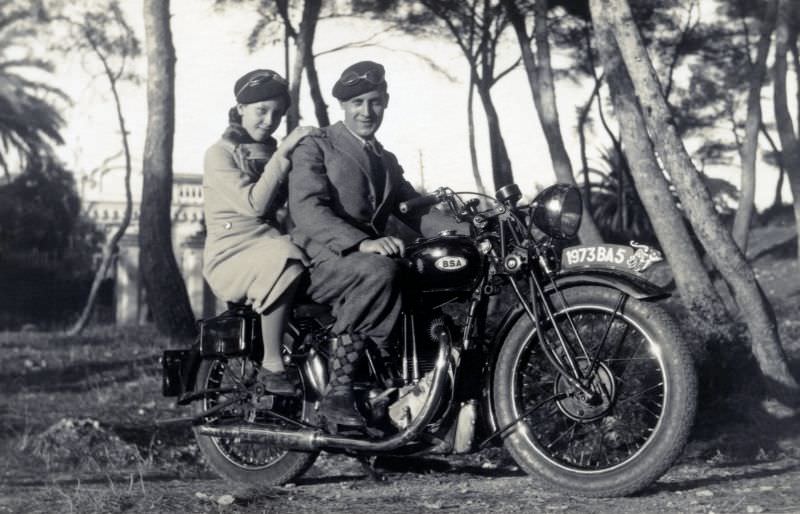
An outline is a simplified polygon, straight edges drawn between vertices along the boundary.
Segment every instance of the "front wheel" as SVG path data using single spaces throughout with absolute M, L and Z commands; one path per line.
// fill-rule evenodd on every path
M 576 287 L 564 291 L 564 299 L 553 294 L 554 317 L 574 358 L 570 367 L 552 323 L 542 320 L 542 332 L 556 359 L 582 376 L 582 381 L 594 394 L 586 395 L 551 364 L 543 352 L 532 322 L 524 313 L 512 328 L 500 351 L 493 379 L 493 398 L 499 427 L 511 426 L 504 444 L 518 464 L 527 472 L 540 476 L 565 492 L 587 496 L 623 496 L 641 490 L 662 475 L 676 460 L 686 444 L 696 410 L 696 376 L 690 355 L 672 319 L 659 306 L 624 296 L 618 291 L 601 287 Z
M 303 474 L 314 462 L 319 452 L 310 452 L 289 450 L 263 443 L 244 441 L 235 438 L 206 436 L 196 432 L 195 436 L 199 447 L 209 465 L 222 477 L 234 483 L 256 486 L 282 485 Z M 197 413 L 214 412 L 205 418 L 205 423 L 218 426 L 241 424 L 246 421 L 264 426 L 274 424 L 286 429 L 287 424 L 253 407 L 252 399 L 242 385 L 253 381 L 260 365 L 256 362 L 244 357 L 205 359 L 198 370 L 195 391 L 207 391 L 203 399 L 195 403 Z M 312 411 L 310 402 L 303 399 L 274 396 L 270 408 L 287 418 L 308 420 Z

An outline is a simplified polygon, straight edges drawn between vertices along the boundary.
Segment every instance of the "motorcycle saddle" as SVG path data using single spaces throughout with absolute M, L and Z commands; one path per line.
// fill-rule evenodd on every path
M 331 315 L 331 308 L 327 305 L 314 302 L 304 295 L 300 295 L 299 301 L 294 304 L 292 310 L 292 316 L 295 319 L 310 318 L 323 318 Z M 247 312 L 252 312 L 251 306 L 243 301 L 238 302 L 226 302 L 228 311 L 231 312 L 243 314 Z

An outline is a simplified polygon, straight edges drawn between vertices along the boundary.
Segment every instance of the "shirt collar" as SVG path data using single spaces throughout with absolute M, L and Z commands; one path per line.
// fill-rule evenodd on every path
M 382 147 L 378 141 L 373 137 L 372 139 L 368 140 L 360 136 L 350 129 L 347 125 L 343 123 L 345 127 L 352 136 L 356 138 L 361 144 L 365 149 L 371 149 L 376 155 L 381 156 L 382 154 Z

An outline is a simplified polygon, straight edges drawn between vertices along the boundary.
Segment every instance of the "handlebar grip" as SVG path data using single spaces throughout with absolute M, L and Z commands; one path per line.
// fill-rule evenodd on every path
M 439 194 L 429 194 L 423 196 L 399 203 L 399 209 L 401 213 L 405 214 L 409 212 L 432 206 L 440 202 Z

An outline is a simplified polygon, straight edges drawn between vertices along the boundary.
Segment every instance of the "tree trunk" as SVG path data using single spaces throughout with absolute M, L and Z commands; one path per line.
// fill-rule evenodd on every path
M 695 321 L 709 327 L 717 327 L 729 321 L 724 305 L 717 293 L 685 226 L 682 215 L 672 197 L 668 182 L 664 176 L 656 158 L 641 109 L 637 101 L 631 80 L 623 64 L 614 40 L 604 16 L 594 16 L 595 41 L 602 62 L 620 129 L 624 153 L 628 161 L 633 182 L 672 270 L 676 286 L 683 303 Z
M 778 167 L 779 176 L 776 182 L 776 188 L 772 208 L 778 208 L 783 204 L 782 197 L 782 192 L 783 182 L 785 175 L 785 169 L 783 163 L 782 151 L 777 146 L 763 122 L 760 125 L 760 129 L 775 155 Z
M 330 121 L 328 115 L 327 106 L 322 95 L 315 63 L 315 58 L 313 52 L 313 44 L 315 37 L 315 30 L 319 18 L 321 7 L 321 0 L 307 0 L 303 13 L 303 17 L 301 22 L 299 38 L 303 39 L 304 62 L 307 79 L 308 78 L 311 97 L 314 104 L 317 121 L 320 127 L 324 127 L 330 125 Z
M 316 69 L 314 62 L 313 47 L 316 26 L 321 8 L 321 0 L 304 0 L 303 11 L 300 25 L 295 38 L 295 58 L 292 68 L 292 72 L 290 80 L 290 97 L 292 103 L 287 113 L 286 121 L 288 133 L 300 124 L 300 95 L 303 71 L 305 70 L 309 79 L 310 91 L 315 107 L 315 113 L 320 126 L 326 126 L 330 124 L 327 112 L 327 107 L 321 94 Z M 289 24 L 288 13 L 284 19 L 285 24 Z
M 486 116 L 490 141 L 490 150 L 492 165 L 494 185 L 494 189 L 497 190 L 504 186 L 514 182 L 510 161 L 500 127 L 499 118 L 490 93 L 490 88 L 485 82 L 485 77 L 482 81 L 475 76 L 475 82 Z
M 469 83 L 467 107 L 468 129 L 468 142 L 472 171 L 476 186 L 477 191 L 486 195 L 486 190 L 481 177 L 478 165 L 475 138 L 474 110 L 473 106 L 474 98 L 475 82 L 471 73 Z
M 501 130 L 498 116 L 490 92 L 496 80 L 493 74 L 498 41 L 505 25 L 501 20 L 497 20 L 491 0 L 482 0 L 481 14 L 476 14 L 477 2 L 469 3 L 468 27 L 460 27 L 452 20 L 465 14 L 459 10 L 464 6 L 460 3 L 449 3 L 430 0 L 421 0 L 426 7 L 446 24 L 469 64 L 470 80 L 476 87 L 486 115 L 490 144 L 490 149 L 494 186 L 495 190 L 513 182 L 513 174 L 511 164 Z M 479 25 L 475 22 L 479 17 L 481 21 Z
M 554 87 L 547 28 L 547 0 L 537 0 L 535 7 L 534 33 L 537 47 L 537 56 L 534 56 L 525 24 L 525 18 L 519 10 L 514 0 L 501 0 L 516 34 L 537 113 L 547 142 L 553 167 L 557 180 L 564 183 L 576 184 L 571 164 L 561 134 Z M 600 232 L 591 216 L 588 204 L 588 199 L 584 198 L 584 217 L 578 234 L 583 243 L 594 244 L 602 242 Z
M 140 274 L 144 282 L 148 306 L 158 329 L 161 333 L 177 339 L 194 337 L 196 331 L 194 318 L 183 279 L 177 265 L 172 247 L 171 232 L 172 155 L 174 131 L 174 98 L 175 54 L 170 27 L 169 0 L 144 0 L 145 39 L 148 68 L 147 79 L 148 117 L 143 162 L 143 179 L 139 235 L 140 253 Z
M 791 30 L 789 26 L 791 13 L 791 3 L 786 0 L 779 0 L 778 8 L 776 34 L 776 44 L 774 70 L 774 107 L 776 123 L 782 147 L 782 157 L 793 198 L 796 227 L 800 235 L 800 141 L 795 133 L 791 116 L 788 109 L 786 81 L 787 69 L 787 62 L 786 58 Z M 798 237 L 798 259 L 800 259 L 800 237 Z
M 67 335 L 77 335 L 86 327 L 93 311 L 101 284 L 118 252 L 118 243 L 124 235 L 130 223 L 132 215 L 132 196 L 130 182 L 132 167 L 125 120 L 122 111 L 120 98 L 116 86 L 116 78 L 101 55 L 100 57 L 103 62 L 115 104 L 118 122 L 120 129 L 125 158 L 125 175 L 124 180 L 126 203 L 120 224 L 109 241 L 104 245 L 102 261 L 93 280 L 88 298 L 81 315 L 74 325 L 67 330 Z
M 102 260 L 93 280 L 88 298 L 80 317 L 66 333 L 70 335 L 76 335 L 81 333 L 88 323 L 94 308 L 101 284 L 111 266 L 113 260 L 118 254 L 118 244 L 129 226 L 132 215 L 132 198 L 130 182 L 131 168 L 131 159 L 124 120 L 121 109 L 120 101 L 113 78 L 109 75 L 113 96 L 116 104 L 119 123 L 123 142 L 126 164 L 126 170 L 124 180 L 126 204 L 120 224 L 109 241 L 104 246 Z
M 288 0 L 276 0 L 275 4 L 279 15 L 283 21 L 284 31 L 283 37 L 284 77 L 289 81 L 291 70 L 291 66 L 290 51 L 291 41 L 295 39 L 297 35 L 291 23 L 288 10 L 289 9 Z M 287 136 L 294 127 L 291 127 L 288 121 L 289 115 L 287 111 L 287 122 L 285 127 Z M 290 89 L 290 99 L 294 103 L 298 98 L 292 98 Z M 293 108 L 290 106 L 289 111 Z M 299 89 L 298 94 L 299 97 Z
M 739 207 L 735 215 L 732 232 L 734 240 L 742 252 L 746 253 L 749 229 L 754 209 L 756 173 L 755 169 L 759 135 L 759 128 L 761 124 L 761 91 L 766 69 L 766 61 L 770 45 L 777 3 L 773 0 L 768 2 L 761 28 L 756 60 L 752 64 L 750 72 L 744 140 L 740 150 L 740 155 L 742 168 L 741 173 Z
M 588 100 L 581 108 L 579 112 L 577 125 L 579 138 L 581 166 L 581 172 L 583 176 L 584 182 L 582 194 L 586 212 L 590 212 L 591 196 L 588 157 L 586 149 L 586 145 L 585 126 L 589 117 L 589 112 L 603 82 L 601 79 L 595 78 L 595 84 Z
M 322 95 L 314 59 L 313 55 L 308 57 L 306 64 L 306 75 L 309 82 L 310 93 L 315 110 L 315 114 L 319 128 L 320 127 L 330 126 L 330 120 L 328 114 L 327 105 Z
M 658 134 L 652 140 L 664 165 L 671 177 L 691 225 L 716 267 L 733 290 L 748 328 L 753 352 L 762 372 L 767 380 L 766 384 L 772 394 L 795 401 L 800 387 L 788 368 L 786 356 L 781 346 L 774 314 L 756 280 L 752 269 L 733 240 L 731 234 L 722 225 L 715 211 L 709 194 L 679 137 L 650 58 L 646 51 L 626 0 L 590 0 L 595 12 L 608 14 L 612 31 L 642 106 L 646 106 L 645 117 L 650 134 Z
M 284 76 L 288 79 L 290 71 L 290 42 L 291 40 L 290 27 L 286 26 L 284 27 L 283 46 L 284 68 Z
M 796 88 L 800 85 L 800 49 L 798 49 L 798 26 L 793 24 L 791 33 L 787 44 L 792 57 L 793 66 L 795 73 L 795 84 Z M 796 103 L 796 114 L 799 124 L 800 122 L 800 103 Z M 800 102 L 800 89 L 796 89 L 796 98 L 796 102 Z M 793 13 L 793 19 L 797 19 L 797 15 L 800 14 L 800 10 Z
M 300 113 L 299 107 L 302 78 L 303 71 L 305 67 L 305 53 L 302 47 L 301 39 L 298 35 L 295 42 L 295 57 L 292 66 L 291 77 L 287 77 L 290 83 L 289 92 L 291 103 L 286 115 L 286 124 L 287 134 L 299 125 Z

